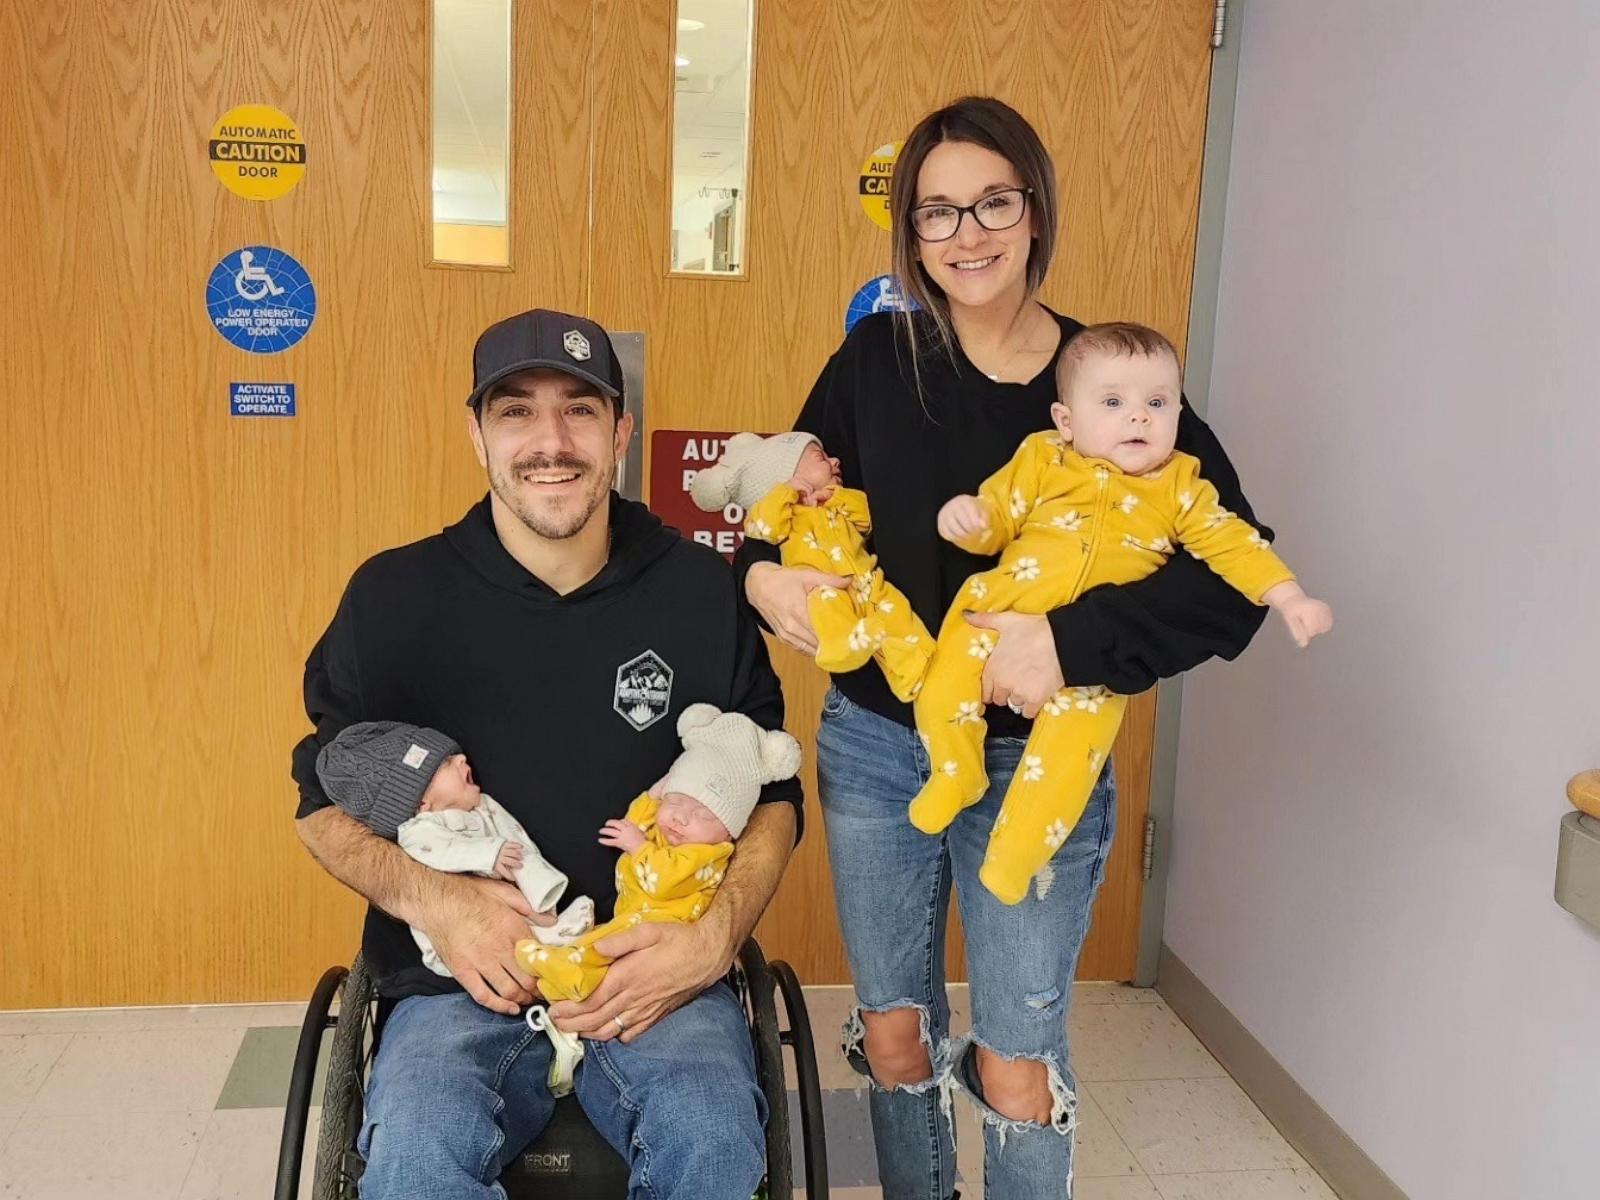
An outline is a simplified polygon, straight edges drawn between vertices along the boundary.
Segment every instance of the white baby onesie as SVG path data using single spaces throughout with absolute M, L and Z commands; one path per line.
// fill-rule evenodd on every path
M 554 908 L 568 885 L 567 877 L 547 862 L 519 822 L 487 794 L 482 795 L 479 807 L 471 810 L 446 810 L 421 812 L 398 827 L 397 843 L 415 860 L 440 871 L 492 877 L 496 860 L 503 846 L 510 842 L 523 847 L 523 864 L 515 875 L 515 882 L 535 912 L 548 912 Z M 422 954 L 424 964 L 434 973 L 449 977 L 450 972 L 438 956 L 426 934 L 412 926 L 412 934 Z M 592 913 L 592 905 L 585 896 L 572 906 L 587 905 Z

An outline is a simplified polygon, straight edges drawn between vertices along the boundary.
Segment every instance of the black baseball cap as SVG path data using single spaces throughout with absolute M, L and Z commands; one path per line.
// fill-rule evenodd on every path
M 623 374 L 608 334 L 600 325 L 585 318 L 547 309 L 534 309 L 499 321 L 480 334 L 474 349 L 474 387 L 466 402 L 475 408 L 495 385 L 513 374 L 530 369 L 545 368 L 560 371 L 592 384 L 614 400 L 618 411 L 622 410 Z

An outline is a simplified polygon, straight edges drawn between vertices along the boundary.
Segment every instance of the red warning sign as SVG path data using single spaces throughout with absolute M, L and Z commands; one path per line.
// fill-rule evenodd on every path
M 684 536 L 709 546 L 730 559 L 743 540 L 744 508 L 732 503 L 719 512 L 705 512 L 696 506 L 689 493 L 696 474 L 714 464 L 721 456 L 732 433 L 722 432 L 674 430 L 657 430 L 652 432 L 649 508 L 668 525 L 676 527 Z

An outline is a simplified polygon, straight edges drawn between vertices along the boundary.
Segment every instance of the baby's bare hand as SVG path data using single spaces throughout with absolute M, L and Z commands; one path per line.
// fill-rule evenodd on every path
M 986 531 L 989 527 L 988 515 L 978 498 L 971 495 L 960 495 L 950 500 L 940 509 L 937 520 L 938 533 L 946 540 L 954 542 L 973 537 Z
M 495 875 L 506 880 L 514 880 L 515 874 L 524 865 L 525 855 L 521 845 L 509 841 L 502 846 L 495 863 Z
M 1332 608 L 1324 602 L 1311 597 L 1298 597 L 1283 607 L 1282 616 L 1297 646 L 1304 648 L 1316 637 L 1331 631 L 1333 624 Z
M 613 819 L 607 821 L 602 828 L 598 841 L 603 845 L 626 852 L 632 852 L 644 844 L 644 835 L 642 830 L 631 822 L 623 819 Z

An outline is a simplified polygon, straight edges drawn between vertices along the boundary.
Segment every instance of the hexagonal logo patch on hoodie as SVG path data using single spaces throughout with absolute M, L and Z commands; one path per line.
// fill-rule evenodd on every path
M 636 656 L 618 668 L 614 696 L 614 710 L 639 732 L 645 730 L 667 713 L 670 705 L 673 670 L 652 650 Z

